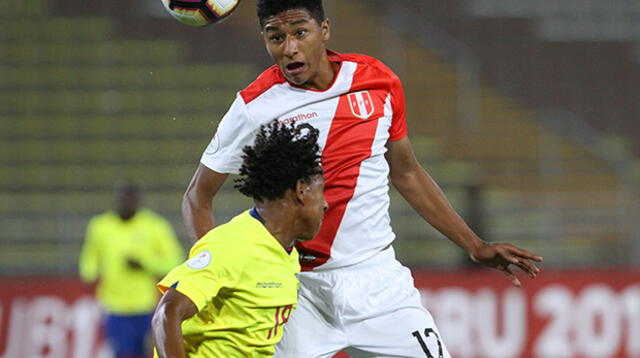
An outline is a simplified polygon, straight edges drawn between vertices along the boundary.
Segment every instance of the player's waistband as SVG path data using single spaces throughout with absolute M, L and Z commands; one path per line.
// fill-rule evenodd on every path
M 339 270 L 344 272 L 367 271 L 373 268 L 382 266 L 390 263 L 397 262 L 395 258 L 395 252 L 393 246 L 390 244 L 384 248 L 376 253 L 372 256 L 358 263 L 333 269 L 337 271 Z

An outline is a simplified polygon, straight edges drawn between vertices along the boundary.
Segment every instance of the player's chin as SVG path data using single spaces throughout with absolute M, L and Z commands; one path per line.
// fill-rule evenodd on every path
M 299 236 L 297 239 L 299 241 L 306 242 L 312 240 L 318 233 L 320 229 L 320 225 L 318 225 L 315 229 L 309 232 Z
M 298 77 L 300 76 L 286 76 L 287 80 L 292 84 L 299 87 L 304 87 L 304 86 L 306 83 L 306 81 L 300 78 Z
M 304 234 L 306 235 L 302 235 L 297 238 L 297 241 L 306 242 L 312 240 L 315 236 L 315 234 L 312 235 L 308 234 Z
M 287 80 L 291 83 L 296 86 L 304 86 L 304 85 L 307 81 L 306 75 L 306 71 L 302 71 L 298 73 L 293 74 L 286 70 L 281 68 L 283 74 Z

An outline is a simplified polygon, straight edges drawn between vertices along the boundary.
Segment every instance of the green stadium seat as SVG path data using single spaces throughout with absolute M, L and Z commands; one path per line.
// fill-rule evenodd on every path
M 479 166 L 471 163 L 459 161 L 449 161 L 434 163 L 422 162 L 423 166 L 436 181 L 441 185 L 460 186 L 479 185 L 481 179 Z
M 0 65 L 35 65 L 58 64 L 74 64 L 78 65 L 89 64 L 112 65 L 126 65 L 145 64 L 150 65 L 173 64 L 182 60 L 186 53 L 185 46 L 179 42 L 163 40 L 147 41 L 133 40 L 114 42 L 59 42 L 55 43 L 46 41 L 13 43 L 3 44 L 2 48 L 7 55 L 0 58 Z
M 200 89 L 192 89 L 188 90 L 125 90 L 121 91 L 113 90 L 68 90 L 58 91 L 54 93 L 36 90 L 0 91 L 0 106 L 5 114 L 45 114 L 49 115 L 76 114 L 154 113 L 158 114 L 163 113 L 168 117 L 178 117 L 184 114 L 204 113 L 223 114 L 233 100 L 234 95 L 214 96 Z
M 54 17 L 46 19 L 38 18 L 27 19 L 23 18 L 3 19 L 3 31 L 0 32 L 0 40 L 4 42 L 43 41 L 53 41 L 57 42 L 68 41 L 103 41 L 111 38 L 114 34 L 114 24 L 109 18 L 82 18 L 84 19 Z M 23 3 L 35 2 L 35 0 L 31 0 Z
M 419 137 L 411 137 L 410 141 L 412 145 L 415 156 L 421 161 L 427 162 L 434 160 L 439 160 L 443 159 L 443 150 L 442 145 L 438 140 L 433 137 L 417 136 Z
M 168 138 L 194 139 L 204 148 L 214 131 L 223 114 L 221 111 L 216 113 L 202 113 L 183 115 L 174 117 L 149 114 L 109 115 L 77 115 L 73 116 L 63 115 L 38 116 L 34 115 L 13 115 L 0 121 L 0 137 L 9 140 L 22 140 L 26 141 L 47 139 L 52 140 L 117 139 L 132 138 L 164 139 Z
M 0 14 L 0 18 L 3 23 L 9 19 L 24 18 L 41 18 L 50 13 L 51 1 L 47 0 L 31 0 L 18 2 L 11 4 L 11 11 L 5 11 Z

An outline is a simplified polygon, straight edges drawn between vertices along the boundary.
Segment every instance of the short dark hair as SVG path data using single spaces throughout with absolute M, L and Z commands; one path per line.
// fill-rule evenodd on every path
M 320 25 L 325 19 L 325 15 L 322 0 L 257 0 L 257 14 L 261 28 L 264 27 L 265 20 L 269 17 L 276 15 L 284 11 L 292 9 L 304 9 L 308 11 L 311 17 L 317 21 Z
M 243 161 L 240 171 L 241 178 L 235 180 L 235 187 L 243 194 L 257 201 L 270 200 L 276 200 L 284 197 L 285 192 L 290 189 L 295 190 L 298 180 L 311 181 L 313 176 L 322 174 L 318 141 L 319 131 L 309 124 L 301 124 L 296 126 L 295 123 L 284 124 L 274 121 L 261 126 L 253 145 L 243 147 Z

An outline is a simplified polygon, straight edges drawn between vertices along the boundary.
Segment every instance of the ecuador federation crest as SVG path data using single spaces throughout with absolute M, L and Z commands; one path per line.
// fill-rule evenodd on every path
M 375 108 L 369 91 L 362 91 L 358 92 L 350 93 L 347 95 L 352 114 L 357 117 L 363 119 L 368 119 L 374 112 Z

